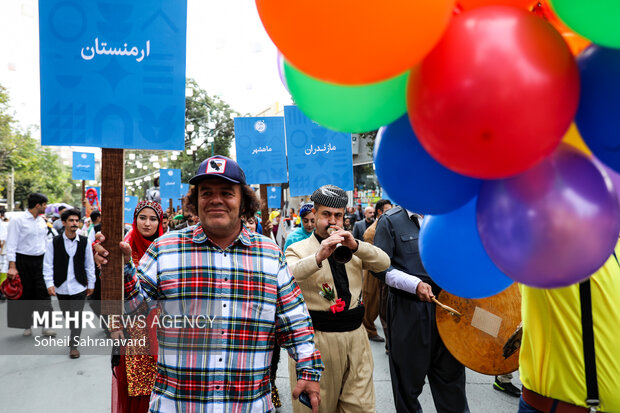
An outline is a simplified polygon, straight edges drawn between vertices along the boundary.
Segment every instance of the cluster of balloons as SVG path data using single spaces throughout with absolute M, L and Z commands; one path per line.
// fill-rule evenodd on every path
M 620 2 L 609 0 L 586 2 L 575 0 L 395 0 L 387 3 L 368 0 L 302 0 L 288 3 L 256 0 L 258 11 L 266 31 L 280 51 L 279 73 L 297 105 L 313 120 L 332 129 L 345 132 L 366 132 L 380 128 L 375 144 L 374 161 L 379 182 L 395 202 L 412 211 L 425 215 L 420 237 L 421 258 L 430 275 L 447 291 L 471 299 L 497 294 L 515 281 L 541 288 L 563 287 L 586 279 L 606 262 L 619 239 L 620 215 L 620 116 L 614 116 L 620 101 Z

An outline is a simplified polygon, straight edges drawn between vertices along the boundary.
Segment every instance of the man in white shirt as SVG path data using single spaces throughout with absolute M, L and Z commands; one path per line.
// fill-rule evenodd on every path
M 95 285 L 95 270 L 92 249 L 86 237 L 77 235 L 81 213 L 75 209 L 65 209 L 61 215 L 61 220 L 64 226 L 64 232 L 47 244 L 43 268 L 44 281 L 50 296 L 57 296 L 61 310 L 65 313 L 70 312 L 72 318 L 70 344 L 70 358 L 79 358 L 80 354 L 78 349 L 81 327 L 80 323 L 72 320 L 80 320 L 86 297 L 92 295 Z
M 9 223 L 7 238 L 7 258 L 9 265 L 7 275 L 10 280 L 19 276 L 21 281 L 23 292 L 20 300 L 10 300 L 8 304 L 8 328 L 24 328 L 24 336 L 32 336 L 32 314 L 34 310 L 41 312 L 52 311 L 51 301 L 46 289 L 42 273 L 46 242 L 47 226 L 45 219 L 41 216 L 45 211 L 48 199 L 45 195 L 38 193 L 31 193 L 28 198 L 28 210 L 12 218 Z M 48 336 L 56 336 L 55 331 L 48 329 L 43 329 L 42 334 Z
M 6 259 L 6 252 L 5 246 L 7 237 L 8 227 L 8 223 L 4 221 L 4 210 L 1 210 L 0 213 L 0 286 L 5 279 L 8 268 L 8 263 Z M 0 291 L 0 301 L 3 301 L 5 299 L 4 295 Z

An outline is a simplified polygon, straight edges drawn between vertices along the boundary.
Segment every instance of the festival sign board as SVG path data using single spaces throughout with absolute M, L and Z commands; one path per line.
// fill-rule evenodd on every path
M 160 195 L 161 199 L 171 199 L 175 200 L 175 206 L 177 202 L 181 195 L 181 169 L 160 169 L 160 177 L 159 181 L 160 187 Z
M 77 152 L 73 152 L 72 177 L 73 180 L 95 180 L 95 158 L 94 153 Z
M 127 194 L 124 198 L 124 222 L 128 224 L 132 224 L 133 223 L 133 219 L 134 211 L 137 205 L 138 201 L 138 197 L 136 196 L 127 196 Z
M 41 106 L 42 145 L 85 146 L 108 148 L 179 150 L 184 149 L 186 35 L 187 0 L 118 0 L 111 2 L 100 0 L 39 0 Z
M 288 160 L 289 181 L 291 196 L 303 196 L 312 194 L 319 187 L 326 184 L 336 185 L 346 191 L 354 189 L 351 134 L 334 131 L 321 126 L 309 118 L 299 109 L 295 106 L 285 106 L 284 112 Z
M 282 191 L 280 186 L 267 186 L 268 202 L 268 208 L 273 209 L 280 209 L 281 205 L 282 197 Z
M 236 117 L 234 121 L 236 153 L 237 161 L 246 174 L 246 180 L 248 184 L 266 184 L 287 182 L 287 171 L 284 121 L 284 117 Z

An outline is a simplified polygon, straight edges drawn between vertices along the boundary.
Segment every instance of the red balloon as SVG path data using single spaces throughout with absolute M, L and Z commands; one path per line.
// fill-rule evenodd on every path
M 408 87 L 408 112 L 414 129 L 425 149 L 439 162 L 448 168 L 465 175 L 488 179 L 507 177 L 524 171 L 551 153 L 560 142 L 576 112 L 579 95 L 579 74 L 574 58 L 561 36 L 550 24 L 529 12 L 512 7 L 490 6 L 469 11 L 454 17 L 442 40 L 413 72 Z
M 527 10 L 531 10 L 538 4 L 538 0 L 458 0 L 457 2 L 462 8 L 465 11 L 480 7 L 483 7 L 493 5 L 501 5 L 512 6 L 522 8 Z

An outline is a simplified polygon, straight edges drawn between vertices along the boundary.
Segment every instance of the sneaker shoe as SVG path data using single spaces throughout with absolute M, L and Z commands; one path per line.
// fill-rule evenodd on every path
M 379 335 L 375 335 L 373 336 L 369 336 L 369 340 L 376 342 L 385 342 L 385 339 Z
M 496 379 L 494 383 L 493 382 L 493 387 L 495 390 L 503 392 L 513 397 L 518 398 L 521 396 L 521 390 L 519 389 L 510 382 L 506 383 L 502 383 L 500 382 Z
M 50 329 L 43 329 L 42 331 L 42 335 L 49 337 L 55 337 L 57 334 L 54 330 Z
M 23 334 L 21 334 L 25 337 L 28 337 L 32 335 L 32 331 L 29 327 L 28 329 L 24 329 Z

